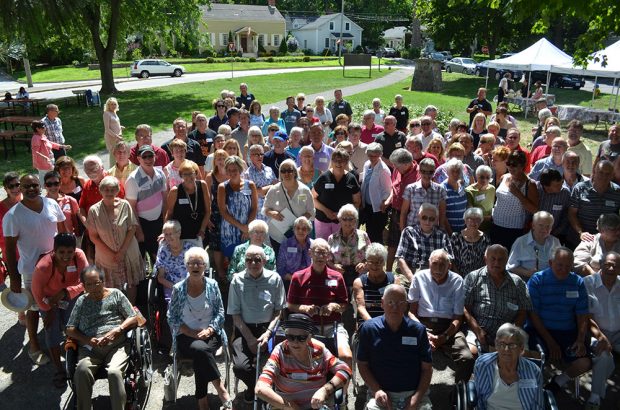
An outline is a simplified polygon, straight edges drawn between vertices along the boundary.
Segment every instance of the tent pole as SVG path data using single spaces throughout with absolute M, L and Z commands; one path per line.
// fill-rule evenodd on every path
M 547 95 L 549 94 L 549 90 L 550 74 L 551 74 L 550 69 L 549 69 L 547 73 L 546 85 L 546 89 L 545 94 Z
M 612 89 L 612 94 L 611 92 L 608 108 L 608 110 L 611 110 L 611 103 L 612 97 L 614 93 L 614 89 L 616 88 L 616 83 L 617 79 L 615 77 L 613 82 Z
M 620 86 L 619 84 L 616 88 L 616 94 L 614 106 L 614 111 L 615 111 L 617 106 L 618 100 L 618 95 L 620 91 Z
M 488 81 L 489 71 L 489 67 L 487 67 L 485 82 L 485 89 L 488 89 Z
M 593 88 L 592 98 L 590 106 L 591 108 L 593 105 L 595 93 L 597 82 L 598 76 L 595 76 L 595 78 Z
M 529 105 L 527 104 L 529 104 L 528 100 L 529 100 L 530 89 L 531 75 L 531 69 L 528 74 L 528 85 L 526 95 L 527 96 L 523 97 L 525 100 L 525 110 L 524 117 L 526 120 L 528 111 Z

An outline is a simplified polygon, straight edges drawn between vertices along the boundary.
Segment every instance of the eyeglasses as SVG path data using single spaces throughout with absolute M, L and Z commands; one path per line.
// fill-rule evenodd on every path
M 245 262 L 248 263 L 257 263 L 257 264 L 262 262 L 262 258 L 258 257 L 253 257 L 255 258 L 245 258 Z
M 189 261 L 187 264 L 187 266 L 205 266 L 206 264 L 205 262 L 201 261 Z
M 514 350 L 518 348 L 520 346 L 516 343 L 509 343 L 499 342 L 501 343 L 496 343 L 496 349 L 499 350 Z
M 154 157 L 154 155 L 152 154 L 149 154 L 145 155 L 141 155 L 141 158 L 144 159 L 153 159 Z
M 423 221 L 427 221 L 434 222 L 436 221 L 436 217 L 432 217 L 424 215 L 423 215 L 419 218 Z
M 419 127 L 422 125 L 418 123 L 413 123 L 415 124 L 410 124 L 409 127 L 412 128 Z
M 264 155 L 264 153 L 253 153 L 250 155 L 254 156 L 263 157 Z
M 291 342 L 304 342 L 307 340 L 308 336 L 309 335 L 300 335 L 286 334 L 286 339 Z
M 346 222 L 351 222 L 356 220 L 356 218 L 354 217 L 341 217 L 340 220 Z
M 20 187 L 20 183 L 18 182 L 16 183 L 7 185 L 8 190 L 9 189 L 13 189 L 18 188 Z
M 30 184 L 26 185 L 23 185 L 23 188 L 26 189 L 32 189 L 39 188 L 40 186 L 40 184 Z
M 293 169 L 282 169 L 281 171 L 280 169 L 280 174 L 293 174 L 297 171 Z
M 86 287 L 95 287 L 100 285 L 104 282 L 100 281 L 96 281 L 98 282 L 84 283 L 85 288 Z
M 60 182 L 58 181 L 56 182 L 46 182 L 45 185 L 47 187 L 56 187 L 60 185 Z
M 327 256 L 329 253 L 329 251 L 321 250 L 314 250 L 313 253 L 314 255 L 319 256 Z
M 386 305 L 391 308 L 398 307 L 408 303 L 407 301 L 394 301 L 390 300 L 385 302 Z

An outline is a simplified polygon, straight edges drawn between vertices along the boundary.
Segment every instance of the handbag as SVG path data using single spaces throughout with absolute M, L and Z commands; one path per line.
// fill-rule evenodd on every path
M 291 226 L 284 234 L 284 235 L 287 239 L 293 237 L 294 235 L 294 226 Z M 288 206 L 288 207 L 293 215 L 297 218 L 297 216 L 293 210 L 291 206 L 290 202 L 288 198 L 288 193 L 287 195 L 286 190 L 283 186 L 283 189 Z

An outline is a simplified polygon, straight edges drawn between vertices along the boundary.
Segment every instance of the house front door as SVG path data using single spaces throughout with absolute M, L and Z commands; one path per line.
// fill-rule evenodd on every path
M 242 36 L 240 40 L 241 44 L 242 51 L 244 52 L 248 52 L 248 37 L 246 36 Z

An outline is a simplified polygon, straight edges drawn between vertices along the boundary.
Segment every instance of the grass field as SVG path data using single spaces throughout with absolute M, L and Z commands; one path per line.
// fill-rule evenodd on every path
M 222 89 L 230 89 L 238 86 L 238 80 L 224 79 L 156 88 L 145 90 L 123 92 L 117 95 L 120 107 L 119 115 L 121 122 L 127 129 L 125 136 L 127 140 L 133 141 L 133 131 L 137 125 L 144 123 L 150 124 L 154 131 L 171 128 L 173 120 L 179 117 L 190 119 L 190 111 L 197 110 L 205 112 L 208 116 L 212 115 L 211 101 L 218 96 Z M 245 77 L 244 81 L 251 84 L 251 92 L 255 94 L 260 101 L 267 103 L 282 101 L 289 95 L 302 91 L 309 95 L 340 86 L 344 87 L 369 81 L 366 71 L 348 75 L 360 76 L 343 78 L 340 71 L 336 71 L 308 72 L 263 76 Z M 75 106 L 75 98 L 65 100 L 73 104 L 68 106 L 63 101 L 59 102 L 64 132 L 67 143 L 74 147 L 68 154 L 77 159 L 104 149 L 102 112 L 99 107 L 89 109 Z M 12 169 L 21 173 L 31 171 L 31 157 L 22 146 L 18 146 L 18 155 L 10 157 L 8 161 L 2 161 L 0 165 L 0 175 Z M 381 72 L 372 70 L 372 79 L 379 78 L 389 73 L 386 69 Z M 328 100 L 332 95 L 325 95 Z

